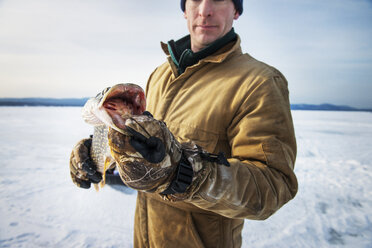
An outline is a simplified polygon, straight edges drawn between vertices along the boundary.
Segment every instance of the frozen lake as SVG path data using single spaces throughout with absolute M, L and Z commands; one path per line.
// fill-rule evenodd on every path
M 99 192 L 79 189 L 73 185 L 70 179 L 68 166 L 69 156 L 73 146 L 79 140 L 92 134 L 92 128 L 83 122 L 80 115 L 80 108 L 58 107 L 0 107 L 0 114 L 0 247 L 132 247 L 133 225 L 136 192 L 127 188 L 123 193 L 107 186 Z M 295 170 L 299 183 L 299 191 L 295 199 L 290 202 L 269 219 L 264 221 L 252 221 L 246 220 L 243 232 L 243 247 L 372 247 L 372 113 L 362 112 L 293 111 L 298 147 L 298 153 Z

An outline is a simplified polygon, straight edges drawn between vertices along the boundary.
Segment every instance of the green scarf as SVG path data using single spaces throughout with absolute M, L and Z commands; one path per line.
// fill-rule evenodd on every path
M 226 34 L 226 35 L 210 44 L 209 46 L 195 53 L 191 49 L 191 45 L 190 34 L 176 41 L 172 40 L 168 41 L 168 49 L 172 58 L 173 62 L 174 62 L 178 69 L 179 74 L 182 74 L 188 66 L 191 66 L 195 64 L 200 60 L 208 56 L 214 54 L 218 50 L 223 47 L 231 41 L 236 40 L 237 36 L 233 28 Z

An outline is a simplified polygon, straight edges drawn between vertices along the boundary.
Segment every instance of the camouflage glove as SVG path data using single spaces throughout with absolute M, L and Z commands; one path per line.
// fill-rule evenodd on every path
M 110 128 L 108 136 L 112 156 L 116 160 L 119 173 L 125 184 L 137 190 L 162 194 L 163 198 L 173 201 L 188 199 L 196 189 L 197 190 L 201 182 L 203 182 L 210 170 L 210 165 L 209 161 L 216 160 L 211 155 L 201 150 L 201 148 L 192 143 L 184 143 L 180 144 L 174 137 L 164 123 L 155 119 L 149 114 L 144 113 L 144 115 L 134 116 L 126 120 L 125 124 L 126 128 L 122 134 Z
M 70 158 L 70 173 L 73 183 L 79 187 L 87 189 L 91 187 L 91 183 L 99 183 L 102 179 L 102 175 L 94 169 L 95 167 L 90 157 L 90 149 L 92 142 L 92 138 L 87 139 L 83 139 L 77 143 L 72 151 Z

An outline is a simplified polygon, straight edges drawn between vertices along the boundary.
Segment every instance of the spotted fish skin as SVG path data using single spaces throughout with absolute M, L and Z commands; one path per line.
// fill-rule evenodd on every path
M 93 162 L 96 166 L 97 171 L 101 172 L 99 173 L 104 173 L 105 161 L 109 160 L 110 163 L 107 169 L 113 166 L 112 163 L 114 163 L 113 158 L 112 158 L 110 153 L 110 149 L 108 145 L 108 127 L 104 125 L 99 125 L 94 127 L 94 131 L 93 136 L 91 150 L 91 158 Z
M 98 172 L 102 173 L 103 177 L 103 187 L 105 179 L 105 173 L 107 169 L 114 168 L 115 162 L 110 153 L 110 149 L 108 143 L 108 129 L 110 127 L 122 133 L 123 131 L 125 120 L 133 115 L 138 115 L 142 114 L 146 107 L 146 103 L 143 89 L 139 86 L 134 84 L 118 84 L 111 87 L 106 88 L 94 97 L 89 99 L 84 106 L 82 110 L 82 116 L 85 122 L 94 126 L 94 130 L 90 155 L 94 164 Z

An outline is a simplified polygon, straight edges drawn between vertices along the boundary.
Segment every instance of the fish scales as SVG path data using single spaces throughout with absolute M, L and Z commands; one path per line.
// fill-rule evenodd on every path
M 97 171 L 101 173 L 105 172 L 104 171 L 104 167 L 106 159 L 112 159 L 110 152 L 110 149 L 108 143 L 108 127 L 104 125 L 94 126 L 93 140 L 92 138 L 91 155 L 90 153 L 93 162 L 96 166 Z

